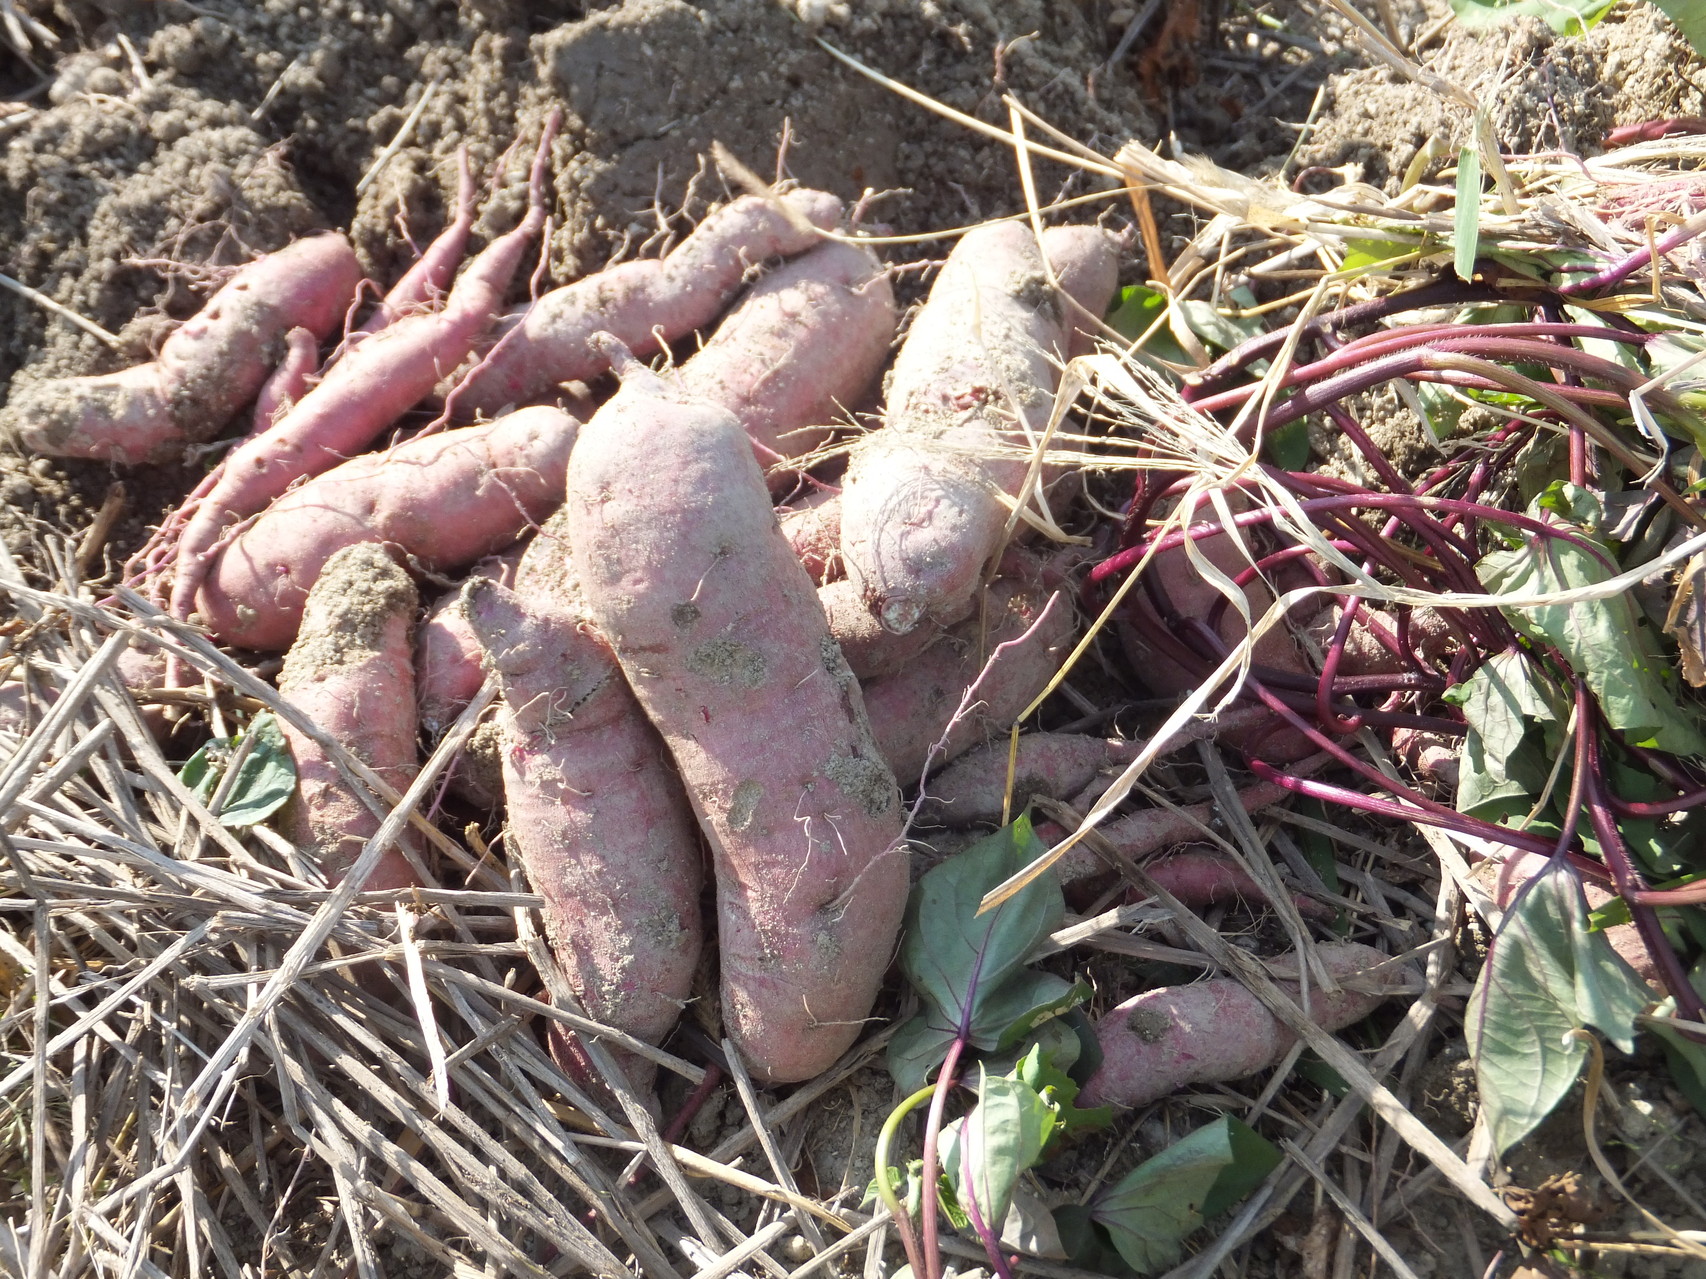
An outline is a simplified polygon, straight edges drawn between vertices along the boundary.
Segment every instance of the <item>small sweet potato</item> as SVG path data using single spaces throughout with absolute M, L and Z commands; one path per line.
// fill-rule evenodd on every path
M 865 684 L 865 703 L 880 752 L 898 777 L 910 784 L 920 776 L 930 750 L 948 729 L 964 695 L 998 647 L 1017 641 L 1036 625 L 1036 630 L 1021 642 L 1000 652 L 980 686 L 978 700 L 947 734 L 947 747 L 935 759 L 940 766 L 975 746 L 1007 733 L 1015 716 L 1045 687 L 1070 649 L 1074 627 L 1073 609 L 1064 594 L 1050 595 L 1013 577 L 993 582 L 983 606 L 899 672 Z
M 128 464 L 167 460 L 186 443 L 201 443 L 218 436 L 243 405 L 254 399 L 286 353 L 286 335 L 298 327 L 323 340 L 342 321 L 362 274 L 350 242 L 336 233 L 306 238 L 244 266 L 162 345 L 158 359 L 111 374 L 53 380 L 18 389 L 0 416 L 0 435 L 15 439 L 23 448 L 44 454 Z
M 1160 851 L 1201 840 L 1203 827 L 1211 827 L 1217 819 L 1215 804 L 1207 802 L 1173 809 L 1145 808 L 1096 827 L 1099 835 L 1134 860 L 1141 861 Z M 1057 874 L 1065 885 L 1110 874 L 1107 864 L 1081 841 L 1057 863 Z M 1287 798 L 1292 793 L 1269 782 L 1257 782 L 1237 792 L 1244 811 L 1254 814 Z M 1038 837 L 1052 846 L 1066 837 L 1066 831 L 1050 822 L 1038 827 Z M 1082 799 L 1076 805 L 1081 811 L 1088 806 Z
M 1068 302 L 1065 319 L 1069 331 L 1067 357 L 1091 354 L 1101 333 L 1098 323 L 1109 306 L 1118 282 L 1120 258 L 1117 238 L 1099 226 L 1076 226 L 1045 227 L 1039 243 Z
M 408 313 L 350 349 L 273 428 L 249 439 L 227 456 L 210 491 L 196 501 L 179 537 L 169 607 L 174 617 L 187 618 L 195 605 L 213 553 L 232 525 L 264 509 L 296 483 L 334 468 L 369 447 L 378 435 L 431 390 L 441 375 L 462 360 L 495 318 L 517 266 L 546 221 L 544 194 L 546 160 L 560 117 L 555 111 L 547 118 L 530 173 L 528 213 L 514 229 L 490 242 L 457 278 L 439 311 Z
M 1512 849 L 1500 860 L 1489 858 L 1475 867 L 1474 878 L 1486 888 L 1500 909 L 1508 908 L 1524 884 L 1547 868 L 1551 859 L 1538 854 Z M 1659 967 L 1635 923 L 1623 923 L 1604 929 L 1606 938 L 1618 955 L 1645 980 L 1656 986 L 1663 984 Z M 1584 881 L 1582 885 L 1587 908 L 1596 911 L 1616 899 L 1616 894 L 1596 883 Z
M 418 606 L 417 592 L 408 576 L 379 544 L 365 543 L 343 548 L 329 559 L 308 597 L 300 633 L 286 656 L 278 682 L 282 697 L 398 789 L 405 789 L 417 769 L 416 710 L 410 633 Z M 321 867 L 330 883 L 340 883 L 381 821 L 346 785 L 320 747 L 286 723 L 283 729 L 298 768 L 298 793 L 283 811 L 281 830 Z M 367 889 L 400 888 L 420 882 L 406 857 L 395 847 L 384 856 L 363 887 Z
M 1143 1106 L 1189 1086 L 1235 1080 L 1275 1066 L 1297 1039 L 1242 983 L 1230 978 L 1216 978 L 1192 984 L 1149 991 L 1123 1002 L 1098 1020 L 1094 1029 L 1103 1053 L 1103 1064 L 1084 1087 L 1079 1105 Z M 1333 996 L 1311 991 L 1310 1014 L 1324 1030 L 1335 1031 L 1363 1019 L 1390 996 L 1346 987 Z M 1349 943 L 1331 943 L 1316 947 L 1323 963 L 1336 980 L 1346 980 L 1385 961 L 1387 957 L 1370 947 Z M 1296 995 L 1296 983 L 1280 983 Z
M 873 741 L 857 684 L 830 635 L 813 584 L 782 537 L 748 436 L 728 411 L 689 397 L 630 361 L 619 392 L 587 423 L 570 461 L 566 520 L 572 557 L 593 623 L 608 636 L 636 694 L 668 745 L 712 847 L 718 890 L 724 1020 L 731 1037 L 765 1082 L 801 1081 L 824 1070 L 856 1037 L 887 968 L 909 888 L 898 790 Z
M 1069 799 L 1087 787 L 1106 764 L 1130 759 L 1141 744 L 1079 734 L 1039 732 L 1022 735 L 1017 744 L 1010 813 L 1017 816 L 1036 794 L 1056 799 Z M 952 827 L 1001 821 L 1007 787 L 1010 745 L 1003 739 L 971 750 L 931 779 L 927 788 L 929 798 L 919 815 Z
M 662 743 L 635 699 L 609 647 L 580 617 L 559 607 L 560 595 L 531 605 L 491 579 L 477 578 L 466 586 L 459 606 L 502 682 L 503 782 L 510 844 L 535 890 L 545 897 L 545 935 L 589 1016 L 656 1044 L 671 1030 L 690 994 L 702 947 L 700 912 L 702 857 L 693 814 Z M 650 1071 L 631 1059 L 626 1065 L 644 1087 Z
M 796 477 L 785 465 L 816 450 L 871 390 L 887 360 L 898 316 L 886 268 L 867 247 L 829 240 L 765 275 L 725 319 L 705 346 L 680 367 L 682 388 L 730 409 L 746 429 L 773 488 L 790 486 Z
M 594 333 L 608 331 L 638 355 L 647 355 L 711 323 L 739 290 L 748 272 L 768 259 L 796 255 L 822 242 L 815 229 L 833 228 L 843 208 L 838 198 L 820 191 L 798 190 L 773 198 L 744 195 L 711 214 L 665 258 L 630 261 L 546 293 L 529 306 L 454 393 L 457 412 L 492 414 L 506 407 L 548 400 L 561 382 L 589 381 L 609 369 L 609 361 L 590 341 Z
M 556 408 L 537 406 L 487 424 L 418 438 L 385 452 L 358 457 L 284 494 L 216 556 L 201 588 L 196 607 L 215 635 L 227 643 L 257 650 L 282 648 L 294 634 L 308 590 L 331 554 L 343 546 L 370 541 L 393 545 L 429 572 L 456 570 L 504 547 L 561 503 L 567 460 L 580 424 Z
M 438 598 L 427 611 L 416 633 L 415 668 L 420 727 L 429 740 L 435 740 L 456 721 L 485 681 L 484 650 L 461 605 L 462 586 L 457 586 Z M 487 579 L 512 587 L 525 544 L 517 544 L 505 553 L 483 559 L 470 570 L 466 580 Z

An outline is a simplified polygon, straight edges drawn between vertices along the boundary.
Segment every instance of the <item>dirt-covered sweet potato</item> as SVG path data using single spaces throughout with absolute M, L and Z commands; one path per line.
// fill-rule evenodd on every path
M 796 255 L 822 242 L 817 230 L 833 228 L 841 213 L 841 201 L 825 192 L 801 189 L 777 197 L 743 196 L 711 214 L 664 258 L 629 261 L 548 292 L 530 304 L 458 390 L 454 401 L 460 413 L 494 413 L 505 407 L 547 400 L 561 382 L 592 380 L 609 369 L 609 361 L 590 340 L 600 330 L 611 333 L 639 355 L 647 355 L 710 324 L 738 292 L 748 273 L 769 259 Z
M 1106 764 L 1130 761 L 1141 744 L 1080 734 L 1039 732 L 1020 736 L 1013 765 L 1010 814 L 1019 814 L 1036 794 L 1056 799 L 1069 799 L 1087 787 Z M 919 815 L 953 827 L 1000 821 L 1006 804 L 1009 769 L 1009 743 L 1003 739 L 968 752 L 931 779 L 928 787 L 929 799 Z
M 333 554 L 310 593 L 298 637 L 286 655 L 278 683 L 281 695 L 345 748 L 402 791 L 416 771 L 417 730 L 411 635 L 419 600 L 413 583 L 381 545 L 363 542 Z M 340 883 L 381 821 L 349 788 L 321 747 L 286 723 L 282 726 L 298 770 L 298 792 L 282 813 L 281 831 L 321 867 L 330 883 Z M 396 847 L 387 852 L 364 884 L 365 889 L 400 888 L 420 882 L 407 860 Z
M 284 494 L 217 555 L 202 586 L 196 607 L 214 634 L 228 644 L 263 650 L 283 647 L 294 634 L 307 593 L 330 555 L 341 547 L 364 541 L 386 542 L 430 573 L 459 569 L 506 546 L 561 503 L 567 460 L 580 424 L 558 409 L 539 405 L 486 424 L 428 436 L 352 460 Z
M 0 434 L 37 453 L 131 464 L 165 460 L 185 444 L 207 441 L 218 435 L 245 404 L 254 399 L 287 353 L 286 335 L 298 327 L 323 340 L 343 320 L 362 274 L 351 244 L 341 234 L 323 234 L 303 239 L 243 266 L 188 320 L 165 341 L 156 360 L 111 374 L 51 380 L 16 389 L 0 417 Z
M 1000 578 L 990 587 L 984 607 L 950 630 L 949 634 L 894 674 L 870 681 L 864 686 L 865 703 L 879 748 L 897 776 L 910 785 L 918 779 L 931 748 L 946 732 L 965 694 L 999 646 L 1005 645 L 980 687 L 977 700 L 953 728 L 935 764 L 945 764 L 971 748 L 1006 734 L 1015 716 L 1046 686 L 1070 649 L 1074 626 L 1073 608 L 1063 593 L 1048 594 L 1015 578 Z
M 727 1032 L 766 1082 L 805 1080 L 827 1067 L 857 1037 L 888 964 L 909 887 L 898 790 L 871 737 L 858 685 L 830 635 L 813 584 L 780 532 L 746 433 L 725 409 L 694 399 L 630 361 L 620 391 L 585 425 L 570 463 L 566 515 L 570 549 L 592 622 L 608 637 L 640 701 L 668 744 L 713 850 L 718 892 L 723 1011 Z
M 635 699 L 607 643 L 554 596 L 529 603 L 489 578 L 476 578 L 465 588 L 459 607 L 501 681 L 504 785 L 509 845 L 545 902 L 545 935 L 589 1016 L 654 1043 L 668 1034 L 690 994 L 702 947 L 700 912 L 702 857 L 694 817 L 661 741 Z M 636 1060 L 625 1063 L 642 1087 L 651 1073 Z
M 1190 1086 L 1239 1079 L 1276 1065 L 1297 1038 L 1256 996 L 1235 979 L 1224 977 L 1146 992 L 1116 1006 L 1094 1024 L 1103 1055 L 1102 1064 L 1081 1092 L 1080 1105 L 1142 1106 Z M 1374 991 L 1346 987 L 1332 995 L 1312 990 L 1309 1011 L 1317 1025 L 1332 1032 L 1361 1020 L 1388 998 L 1377 986 L 1398 984 L 1390 972 L 1383 980 L 1376 974 Z M 1320 958 L 1335 980 L 1349 980 L 1387 959 L 1373 948 L 1349 942 L 1317 945 Z M 1299 989 L 1294 982 L 1281 982 L 1295 997 Z
M 791 486 L 795 477 L 785 464 L 814 451 L 870 392 L 887 360 L 898 317 L 886 269 L 867 247 L 840 241 L 828 241 L 774 270 L 758 282 L 700 350 L 680 367 L 683 389 L 729 408 L 746 428 L 773 488 Z
M 1068 351 L 1070 327 L 1065 301 L 1046 276 L 1038 243 L 1028 226 L 1001 222 L 971 231 L 956 246 L 907 334 L 890 376 L 884 427 L 861 439 L 852 451 L 841 497 L 842 549 L 847 575 L 860 588 L 867 605 L 889 630 L 905 633 L 927 616 L 943 619 L 961 611 L 999 551 L 1011 508 L 1030 470 L 1030 442 L 1046 429 L 1060 364 Z M 1089 300 L 1098 315 L 1108 302 Z

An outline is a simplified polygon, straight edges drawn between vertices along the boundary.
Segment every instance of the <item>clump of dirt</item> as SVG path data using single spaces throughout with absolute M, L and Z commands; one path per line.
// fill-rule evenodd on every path
M 1526 16 L 1494 30 L 1476 33 L 1456 25 L 1446 30 L 1436 51 L 1421 58 L 1428 69 L 1461 86 L 1491 109 L 1495 135 L 1505 150 L 1524 153 L 1555 149 L 1584 154 L 1597 154 L 1608 131 L 1618 125 L 1703 112 L 1706 66 L 1657 6 L 1626 2 L 1583 37 L 1558 37 L 1540 20 Z M 1440 167 L 1454 160 L 1472 125 L 1468 110 L 1447 105 L 1438 94 L 1383 67 L 1366 67 L 1332 78 L 1323 117 L 1298 156 L 1299 165 L 1344 168 L 1347 180 L 1369 182 L 1394 194 L 1418 151 L 1434 141 Z

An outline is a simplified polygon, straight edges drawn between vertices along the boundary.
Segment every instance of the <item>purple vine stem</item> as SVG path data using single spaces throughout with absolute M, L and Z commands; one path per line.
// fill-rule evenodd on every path
M 1602 754 L 1598 732 L 1600 719 L 1584 689 L 1578 688 L 1578 733 L 1589 739 L 1584 777 L 1583 801 L 1614 887 L 1630 909 L 1631 918 L 1659 970 L 1664 987 L 1676 999 L 1678 1010 L 1688 1021 L 1706 1021 L 1706 1004 L 1693 986 L 1679 956 L 1670 945 L 1653 905 L 1645 898 L 1650 893 L 1606 801 Z
M 1697 214 L 1685 223 L 1650 244 L 1639 249 L 1610 266 L 1586 278 L 1559 287 L 1556 291 L 1563 296 L 1578 296 L 1617 284 L 1639 270 L 1706 231 L 1706 216 Z
M 1300 341 L 1317 339 L 1338 329 L 1369 325 L 1390 316 L 1436 306 L 1507 300 L 1505 293 L 1486 283 L 1468 284 L 1448 278 L 1415 289 L 1359 303 L 1314 317 L 1303 326 Z M 1210 394 L 1250 364 L 1274 354 L 1284 345 L 1290 330 L 1283 328 L 1246 340 L 1185 383 L 1180 393 L 1188 403 Z
M 1284 387 L 1317 382 L 1349 369 L 1418 348 L 1483 355 L 1519 363 L 1536 363 L 1569 368 L 1628 390 L 1641 385 L 1646 379 L 1623 366 L 1572 347 L 1540 339 L 1556 336 L 1584 337 L 1640 343 L 1646 338 L 1583 325 L 1501 324 L 1496 334 L 1463 334 L 1463 326 L 1417 326 L 1412 329 L 1387 331 L 1346 345 L 1315 363 L 1291 367 L 1279 384 Z M 1203 413 L 1217 412 L 1238 407 L 1260 390 L 1260 384 L 1252 384 L 1193 401 L 1193 406 Z

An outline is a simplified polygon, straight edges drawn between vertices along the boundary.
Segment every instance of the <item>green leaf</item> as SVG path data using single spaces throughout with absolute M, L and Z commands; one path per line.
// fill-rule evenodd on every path
M 1653 0 L 1654 4 L 1674 23 L 1697 53 L 1706 56 L 1706 4 L 1699 0 Z
M 1481 1102 L 1499 1154 L 1516 1144 L 1546 1117 L 1575 1083 L 1587 1045 L 1567 1036 L 1573 1029 L 1595 1027 L 1626 1053 L 1633 1050 L 1634 1019 L 1649 1002 L 1644 983 L 1615 952 L 1603 934 L 1590 931 L 1580 881 L 1567 863 L 1559 862 L 1528 881 L 1507 911 L 1467 1007 L 1465 1031 L 1475 1064 Z
M 950 1140 L 945 1129 L 942 1168 L 956 1185 L 961 1206 L 969 1210 L 974 1203 L 981 1220 L 998 1230 L 1005 1220 L 1019 1176 L 1036 1163 L 1053 1130 L 1056 1115 L 1047 1101 L 1025 1082 L 1011 1076 L 989 1075 L 979 1064 L 979 1102 L 957 1126 L 957 1134 Z
M 1080 1108 L 1075 1104 L 1081 1086 L 1067 1072 L 1071 1060 L 1060 1062 L 1041 1045 L 1034 1045 L 1015 1067 L 1013 1072 L 1021 1081 L 1034 1090 L 1053 1108 L 1055 1120 L 1054 1131 L 1056 1136 L 1101 1129 L 1111 1125 L 1113 1116 L 1113 1107 Z M 1065 1022 L 1062 1017 L 1049 1025 L 1060 1026 Z
M 1184 300 L 1176 306 L 1190 331 L 1208 345 L 1229 351 L 1262 331 L 1261 321 L 1255 317 L 1238 317 L 1226 314 L 1208 300 Z M 1228 291 L 1227 301 L 1241 308 L 1256 306 L 1257 299 L 1241 286 Z
M 1579 36 L 1595 25 L 1611 7 L 1612 0 L 1451 0 L 1451 6 L 1463 26 L 1470 29 L 1483 29 L 1505 23 L 1518 16 L 1533 16 L 1547 23 L 1555 33 L 1568 36 Z
M 1131 285 L 1121 289 L 1118 303 L 1106 321 L 1116 332 L 1131 342 L 1136 342 L 1146 334 L 1150 335 L 1139 350 L 1158 359 L 1177 364 L 1190 364 L 1190 359 L 1172 336 L 1166 323 L 1160 319 L 1166 309 L 1167 298 L 1159 292 L 1142 285 Z
M 1228 1116 L 1199 1129 L 1132 1171 L 1097 1196 L 1092 1205 L 1092 1218 L 1106 1229 L 1123 1259 L 1139 1273 L 1150 1273 L 1177 1260 L 1181 1242 L 1209 1216 L 1225 1210 L 1248 1193 L 1280 1162 L 1280 1152 L 1246 1125 Z
M 295 793 L 297 778 L 294 762 L 277 720 L 270 712 L 262 712 L 254 717 L 245 733 L 251 743 L 242 755 L 218 816 L 221 824 L 230 827 L 252 826 L 262 822 L 284 805 Z M 245 736 L 241 734 L 236 737 L 212 739 L 188 759 L 179 771 L 179 779 L 206 805 L 217 793 L 229 766 Z
M 1706 741 L 1665 680 L 1669 665 L 1658 656 L 1657 640 L 1640 622 L 1633 600 L 1625 594 L 1605 599 L 1503 610 L 1517 630 L 1529 639 L 1553 645 L 1590 688 L 1611 725 L 1628 735 L 1634 745 L 1649 746 L 1681 755 L 1706 754 Z M 1598 585 L 1620 571 L 1610 555 L 1555 537 L 1532 537 L 1520 548 L 1491 552 L 1476 568 L 1488 591 L 1500 594 L 1540 594 Z M 1554 484 L 1534 500 L 1528 513 L 1558 525 L 1559 510 L 1580 512 L 1586 499 L 1574 485 Z
M 1264 458 L 1279 469 L 1290 471 L 1299 471 L 1305 468 L 1309 460 L 1311 449 L 1307 419 L 1300 419 L 1263 434 L 1262 449 Z
M 1454 223 L 1454 268 L 1458 277 L 1465 282 L 1472 281 L 1479 247 L 1479 213 L 1481 193 L 1481 170 L 1479 154 L 1474 147 L 1464 147 L 1460 149 L 1457 169 Z
M 1515 811 L 1526 811 L 1545 785 L 1552 766 L 1536 724 L 1543 721 L 1563 726 L 1569 715 L 1560 691 L 1547 684 L 1524 653 L 1509 651 L 1489 658 L 1467 681 L 1448 690 L 1447 699 L 1462 708 L 1469 729 L 1461 755 L 1457 805 L 1460 812 L 1496 819 Z
M 924 999 L 924 1012 L 891 1041 L 890 1070 L 904 1088 L 923 1081 L 962 1026 L 968 1027 L 971 1044 L 985 1050 L 1014 1046 L 1034 1026 L 1080 1001 L 1088 991 L 1051 974 L 1026 971 L 1023 965 L 1064 916 L 1064 900 L 1054 875 L 1047 872 L 999 907 L 979 916 L 978 907 L 985 893 L 1046 850 L 1023 817 L 934 868 L 917 883 L 909 901 L 900 958 L 902 970 Z

